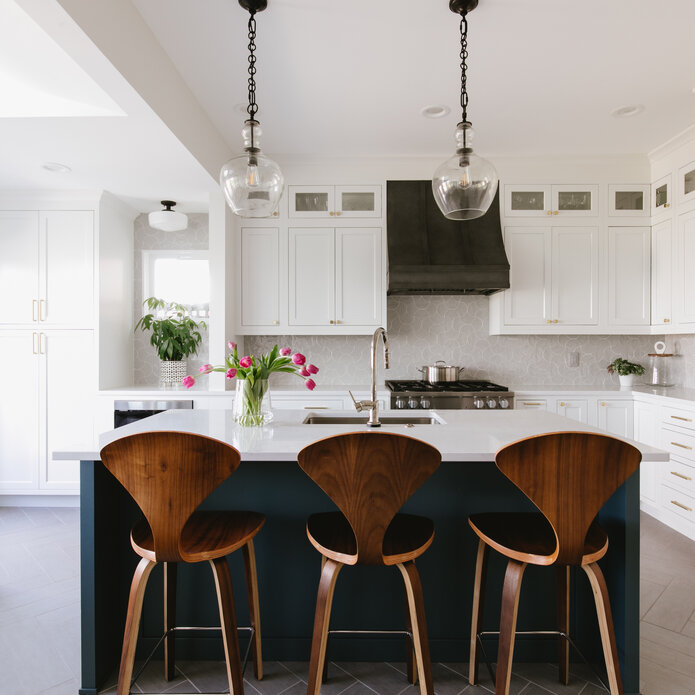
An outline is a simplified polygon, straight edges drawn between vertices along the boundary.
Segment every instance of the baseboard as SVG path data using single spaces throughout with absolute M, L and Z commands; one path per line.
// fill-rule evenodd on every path
M 0 494 L 0 506 L 11 507 L 80 507 L 80 502 L 79 495 L 73 494 Z

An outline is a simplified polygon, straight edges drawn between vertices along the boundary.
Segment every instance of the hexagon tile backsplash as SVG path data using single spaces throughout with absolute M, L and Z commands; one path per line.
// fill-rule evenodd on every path
M 418 368 L 442 360 L 465 368 L 464 377 L 489 380 L 518 388 L 525 385 L 577 385 L 616 386 L 618 377 L 606 373 L 606 366 L 616 357 L 620 356 L 648 366 L 647 353 L 652 352 L 657 336 L 560 335 L 556 336 L 488 336 L 488 298 L 480 296 L 401 296 L 388 298 L 388 333 L 390 344 L 391 369 L 386 372 L 380 365 L 378 378 L 411 379 L 420 378 Z M 367 336 L 250 336 L 245 339 L 246 352 L 252 354 L 267 351 L 276 343 L 289 346 L 305 354 L 320 370 L 317 385 L 369 383 L 371 378 L 369 352 L 371 338 Z M 691 354 L 695 348 L 695 336 L 679 336 L 681 343 Z M 273 375 L 274 383 L 292 385 L 298 381 L 290 375 Z M 579 366 L 569 367 L 574 353 L 579 353 Z

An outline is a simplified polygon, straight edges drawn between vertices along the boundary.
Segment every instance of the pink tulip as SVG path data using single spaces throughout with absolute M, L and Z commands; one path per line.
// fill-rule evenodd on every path
M 306 377 L 310 376 L 310 372 L 304 367 L 303 366 L 299 372 L 299 373 L 301 376 Z
M 295 353 L 292 357 L 292 362 L 297 365 L 304 365 L 306 360 L 305 356 L 300 353 Z
M 311 364 L 308 364 L 306 368 L 310 374 L 317 374 L 319 370 L 315 365 Z
M 226 378 L 231 380 L 232 379 L 236 376 L 237 370 L 233 368 L 230 368 L 226 373 Z
M 311 379 L 306 379 L 305 383 L 306 387 L 310 390 L 313 390 L 316 386 L 315 382 Z
M 186 388 L 190 389 L 195 383 L 195 378 L 192 376 L 187 376 L 182 380 L 182 384 L 187 387 Z
M 199 368 L 199 372 L 202 374 L 206 374 L 211 372 L 213 368 L 211 364 L 205 364 Z
M 291 349 L 289 347 L 285 347 L 280 349 L 280 356 L 287 356 L 291 354 Z
M 236 343 L 235 343 L 232 341 L 228 341 L 227 346 L 228 344 L 228 348 L 232 351 L 236 349 Z
M 249 356 L 243 356 L 239 361 L 239 363 L 240 367 L 244 368 L 248 368 L 252 366 L 252 358 Z

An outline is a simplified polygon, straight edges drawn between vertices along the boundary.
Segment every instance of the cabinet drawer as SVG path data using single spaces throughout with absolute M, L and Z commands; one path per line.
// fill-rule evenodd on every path
M 543 399 L 537 399 L 533 398 L 523 399 L 515 398 L 515 409 L 540 409 L 547 410 L 547 400 Z
M 691 411 L 668 407 L 663 407 L 663 413 L 664 415 L 663 420 L 665 424 L 675 425 L 695 432 L 695 413 L 691 412 Z
M 682 432 L 666 427 L 662 427 L 662 447 L 671 454 L 689 461 L 695 461 L 695 435 Z
M 681 492 L 662 483 L 660 501 L 662 508 L 666 509 L 691 522 L 695 522 L 695 498 Z
M 309 398 L 293 397 L 287 398 L 271 395 L 271 404 L 273 408 L 282 409 L 315 410 L 342 410 L 344 407 L 344 400 L 339 397 Z
M 672 457 L 670 461 L 666 466 L 662 468 L 662 482 L 669 486 L 691 495 L 695 495 L 695 468 L 684 461 L 680 461 Z

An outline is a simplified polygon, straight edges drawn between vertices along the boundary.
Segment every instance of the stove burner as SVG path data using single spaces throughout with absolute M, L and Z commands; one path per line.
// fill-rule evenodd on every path
M 426 381 L 416 380 L 387 380 L 386 384 L 389 389 L 394 392 L 490 392 L 494 391 L 501 392 L 509 391 L 507 387 L 501 386 L 488 381 L 480 380 L 462 380 L 432 384 Z

